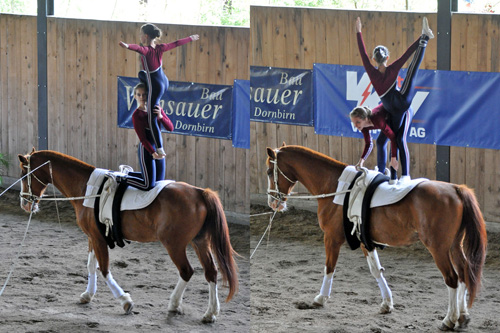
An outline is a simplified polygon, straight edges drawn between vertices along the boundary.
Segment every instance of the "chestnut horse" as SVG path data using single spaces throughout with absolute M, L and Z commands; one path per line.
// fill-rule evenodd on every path
M 238 289 L 237 267 L 233 257 L 236 253 L 231 246 L 228 228 L 221 202 L 216 193 L 209 189 L 198 188 L 182 182 L 175 182 L 165 187 L 151 205 L 139 210 L 122 212 L 122 230 L 124 239 L 140 242 L 149 242 L 160 241 L 168 251 L 169 255 L 179 272 L 179 279 L 170 299 L 168 310 L 172 312 L 181 312 L 182 296 L 188 282 L 194 273 L 186 254 L 186 247 L 190 243 L 197 254 L 205 273 L 205 277 L 209 284 L 209 299 L 208 308 L 203 318 L 203 322 L 214 322 L 220 309 L 217 291 L 217 269 L 212 251 L 214 251 L 224 282 L 229 285 L 229 292 L 226 301 L 230 300 Z M 30 173 L 22 182 L 21 207 L 27 211 L 36 211 L 38 203 L 48 184 L 52 183 L 65 197 L 70 198 L 76 214 L 77 224 L 88 237 L 89 243 L 88 269 L 89 277 L 87 289 L 80 297 L 80 303 L 89 303 L 96 292 L 97 268 L 99 268 L 115 298 L 119 299 L 121 305 L 127 314 L 132 312 L 133 304 L 129 294 L 124 292 L 113 278 L 109 269 L 109 258 L 108 247 L 96 224 L 93 210 L 83 206 L 83 199 L 86 189 L 86 184 L 95 167 L 64 154 L 52 151 L 37 151 L 33 150 L 29 155 L 18 155 L 23 176 Z M 29 171 L 44 165 L 32 173 Z
M 374 241 L 390 246 L 402 246 L 412 244 L 419 240 L 426 246 L 443 276 L 449 292 L 449 305 L 447 313 L 439 328 L 443 330 L 452 330 L 457 322 L 462 328 L 467 326 L 469 319 L 467 304 L 470 308 L 479 289 L 486 252 L 487 238 L 485 224 L 473 191 L 465 186 L 436 181 L 424 181 L 415 187 L 404 199 L 397 203 L 372 209 L 369 231 Z M 267 170 L 269 186 L 268 195 L 268 204 L 274 210 L 286 210 L 286 198 L 297 181 L 303 184 L 312 195 L 330 194 L 336 191 L 339 177 L 347 165 L 303 146 L 284 146 L 274 150 L 267 148 Z M 319 224 L 324 233 L 326 260 L 323 284 L 319 293 L 314 300 L 315 305 L 323 306 L 330 295 L 333 276 L 341 246 L 345 241 L 342 211 L 343 207 L 332 202 L 332 197 L 318 199 L 318 216 Z M 380 312 L 387 313 L 393 310 L 392 294 L 382 274 L 383 270 L 376 251 L 369 252 L 363 249 L 372 274 L 377 280 L 383 299 Z M 468 305 L 466 301 L 467 290 L 469 294 Z

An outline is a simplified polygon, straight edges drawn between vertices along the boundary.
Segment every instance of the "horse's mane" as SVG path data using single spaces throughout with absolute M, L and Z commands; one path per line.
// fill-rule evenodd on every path
M 43 156 L 50 160 L 52 159 L 56 159 L 61 161 L 65 163 L 66 164 L 91 169 L 95 168 L 95 167 L 89 164 L 71 156 L 56 151 L 46 150 L 43 150 L 39 151 L 35 151 L 32 155 L 36 155 Z
M 348 165 L 335 159 L 324 154 L 303 146 L 293 145 L 289 145 L 291 146 L 284 146 L 279 149 L 282 150 L 287 150 L 301 153 L 311 155 L 311 159 L 312 158 L 319 160 L 327 164 L 329 164 L 335 167 L 343 168 L 347 166 Z

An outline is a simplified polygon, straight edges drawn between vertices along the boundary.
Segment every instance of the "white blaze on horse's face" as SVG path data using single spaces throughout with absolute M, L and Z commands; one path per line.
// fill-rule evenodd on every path
M 20 207 L 25 211 L 29 213 L 32 211 L 35 213 L 39 211 L 39 207 L 37 202 L 32 202 L 27 198 L 25 198 L 22 194 L 20 197 Z M 29 191 L 28 188 L 26 180 L 22 180 L 22 192 L 25 193 L 29 193 L 26 191 Z M 33 204 L 33 209 L 32 207 Z
M 273 171 L 269 169 L 267 178 L 268 182 L 268 206 L 275 211 L 280 211 L 278 212 L 284 211 L 287 209 L 287 205 L 286 201 L 281 201 L 281 202 L 276 198 L 277 194 L 274 196 L 272 196 L 269 191 L 270 190 L 280 191 L 278 189 L 274 188 L 274 181 L 270 180 L 273 176 Z M 282 199 L 285 200 L 287 199 Z

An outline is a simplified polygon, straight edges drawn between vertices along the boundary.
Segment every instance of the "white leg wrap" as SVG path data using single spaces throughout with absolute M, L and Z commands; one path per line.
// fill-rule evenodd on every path
M 87 266 L 89 274 L 88 277 L 88 283 L 86 291 L 88 293 L 91 295 L 95 295 L 97 288 L 97 270 L 98 264 L 97 260 L 93 251 L 90 251 L 88 257 L 88 261 Z
M 458 305 L 460 314 L 469 315 L 468 309 L 467 306 L 467 290 L 464 282 L 459 282 L 458 291 Z
M 216 319 L 216 317 L 219 313 L 220 309 L 220 305 L 218 297 L 218 292 L 217 285 L 213 282 L 209 282 L 209 299 L 208 308 L 203 318 L 204 323 L 205 322 L 214 322 Z
M 320 290 L 320 295 L 323 296 L 330 297 L 332 288 L 333 278 L 335 271 L 331 273 L 327 274 L 327 269 L 325 266 L 324 273 L 325 274 L 324 276 L 322 286 Z
M 379 288 L 381 292 L 381 295 L 383 299 L 388 299 L 388 298 L 392 299 L 392 293 L 385 279 L 381 273 L 379 278 L 376 278 Z
M 375 278 L 378 278 L 381 273 L 384 269 L 381 265 L 380 262 L 377 251 L 376 249 L 368 253 L 367 260 L 370 270 L 372 274 Z
M 123 290 L 116 282 L 113 278 L 111 272 L 108 272 L 108 274 L 106 277 L 106 283 L 110 289 L 114 297 L 117 298 L 125 294 L 125 293 Z
M 92 295 L 95 295 L 97 288 L 97 274 L 95 273 L 89 273 L 88 278 L 88 283 L 87 287 L 86 292 Z
M 443 324 L 450 328 L 454 328 L 455 324 L 458 320 L 459 316 L 458 299 L 458 288 L 454 289 L 447 286 L 449 294 L 449 302 L 448 311 L 446 316 L 443 321 Z
M 179 275 L 179 279 L 177 284 L 173 292 L 172 293 L 170 298 L 168 310 L 171 311 L 177 311 L 181 310 L 179 308 L 182 302 L 183 294 L 187 285 L 188 282 L 183 280 Z

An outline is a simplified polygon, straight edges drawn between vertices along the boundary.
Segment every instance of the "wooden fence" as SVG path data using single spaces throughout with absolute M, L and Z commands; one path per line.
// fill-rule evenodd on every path
M 355 11 L 251 6 L 251 54 L 250 65 L 311 69 L 314 63 L 324 63 L 350 65 L 362 65 L 357 46 L 354 24 L 356 17 L 360 16 L 363 23 L 363 36 L 368 49 L 380 44 L 387 45 L 393 55 L 400 55 L 421 34 L 422 16 L 428 16 L 430 26 L 437 33 L 437 14 Z M 352 164 L 357 163 L 364 144 L 361 139 L 316 135 L 312 127 L 294 126 L 251 122 L 251 164 L 250 169 L 251 193 L 265 193 L 267 186 L 265 169 L 266 147 L 278 147 L 284 141 L 288 144 L 299 144 L 320 151 L 341 161 Z M 500 72 L 499 36 L 500 16 L 494 15 L 454 14 L 452 18 L 452 35 L 451 70 Z M 451 147 L 450 170 L 451 183 L 464 183 L 474 188 L 485 217 L 489 221 L 500 222 L 500 150 L 494 150 Z M 432 145 L 410 144 L 412 176 L 435 179 L 436 147 Z M 421 69 L 437 69 L 437 38 L 429 42 Z M 375 166 L 376 154 L 371 154 L 367 166 Z M 498 121 L 498 117 L 493 116 L 493 110 L 491 121 Z M 300 186 L 298 191 L 306 191 Z
M 312 68 L 313 63 L 361 65 L 355 39 L 354 24 L 357 15 L 362 17 L 364 38 L 368 49 L 376 44 L 386 44 L 394 55 L 401 54 L 420 33 L 422 16 L 428 16 L 431 28 L 436 31 L 438 14 L 376 12 L 251 6 L 251 29 L 196 26 L 160 25 L 164 33 L 163 41 L 170 41 L 196 33 L 201 36 L 200 40 L 170 51 L 164 58 L 164 67 L 169 79 L 215 84 L 232 84 L 234 79 L 249 79 L 249 65 L 293 68 Z M 116 169 L 119 164 L 126 163 L 137 168 L 136 148 L 137 140 L 134 130 L 118 129 L 116 121 L 117 76 L 135 76 L 140 67 L 137 55 L 117 47 L 118 41 L 137 42 L 140 23 L 114 22 L 48 18 L 48 64 L 49 148 L 67 153 L 100 167 Z M 356 163 L 363 146 L 361 139 L 316 135 L 312 127 L 267 124 L 251 122 L 251 151 L 232 148 L 229 141 L 177 135 L 164 135 L 167 153 L 167 177 L 218 190 L 227 210 L 248 214 L 250 193 L 264 193 L 267 186 L 264 167 L 265 148 L 279 146 L 283 141 L 306 146 L 348 163 Z M 0 22 L 0 152 L 9 154 L 13 163 L 7 171 L 6 176 L 16 177 L 19 173 L 14 157 L 37 146 L 37 84 L 36 17 L 1 14 Z M 494 15 L 454 14 L 452 18 L 452 39 L 451 70 L 500 72 L 499 34 L 500 16 Z M 451 147 L 450 173 L 452 182 L 466 184 L 475 190 L 487 221 L 500 221 L 500 150 Z M 412 177 L 435 178 L 436 152 L 435 145 L 410 144 Z M 437 38 L 429 43 L 421 68 L 435 69 L 437 61 Z M 373 153 L 366 165 L 373 166 L 376 158 Z
M 140 68 L 139 59 L 136 53 L 120 48 L 118 42 L 138 43 L 140 23 L 48 18 L 48 90 L 49 148 L 68 154 L 102 168 L 117 169 L 119 164 L 129 164 L 138 169 L 137 152 L 138 140 L 134 130 L 117 128 L 117 76 L 136 77 Z M 0 152 L 9 154 L 12 163 L 7 172 L 7 176 L 16 177 L 20 174 L 15 160 L 18 153 L 25 153 L 38 143 L 37 122 L 37 37 L 36 17 L 9 15 L 1 14 L 0 19 L 0 103 L 1 108 L 0 129 Z M 166 153 L 166 177 L 217 190 L 227 210 L 244 214 L 249 214 L 249 178 L 245 176 L 249 166 L 249 150 L 233 148 L 230 141 L 189 136 L 164 134 Z M 164 34 L 162 41 L 168 42 L 194 34 L 200 34 L 201 39 L 170 51 L 163 58 L 163 66 L 169 80 L 232 85 L 235 79 L 249 79 L 249 28 L 167 25 L 158 24 Z

